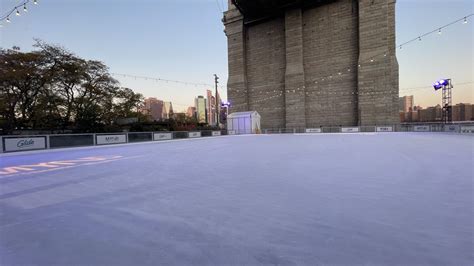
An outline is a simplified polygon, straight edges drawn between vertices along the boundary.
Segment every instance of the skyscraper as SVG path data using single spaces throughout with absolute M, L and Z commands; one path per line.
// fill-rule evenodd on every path
M 215 102 L 215 98 L 212 94 L 211 90 L 207 90 L 207 104 L 206 106 L 208 111 L 207 120 L 210 125 L 215 125 L 216 121 L 216 115 Z
M 162 119 L 168 119 L 172 118 L 173 113 L 173 109 L 172 104 L 171 102 L 164 102 L 163 105 Z
M 196 107 L 194 107 L 190 106 L 190 108 L 189 106 L 186 113 L 187 117 L 194 118 L 196 117 Z
M 414 97 L 413 95 L 411 96 L 404 96 L 399 98 L 399 111 L 407 113 L 407 112 L 414 111 Z
M 143 108 L 142 108 L 141 112 L 145 115 L 149 116 L 153 121 L 157 121 L 162 120 L 163 116 L 163 105 L 164 105 L 163 101 L 156 99 L 158 98 L 151 97 L 145 99 Z
M 207 101 L 203 96 L 199 96 L 195 99 L 196 117 L 199 123 L 208 123 L 207 116 Z

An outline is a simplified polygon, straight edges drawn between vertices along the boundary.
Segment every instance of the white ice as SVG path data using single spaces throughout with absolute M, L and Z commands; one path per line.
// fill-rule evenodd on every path
M 276 135 L 235 136 L 108 147 L 64 150 L 26 154 L 5 155 L 0 157 L 0 168 L 90 157 L 118 158 L 110 161 L 69 165 L 47 170 L 35 170 L 0 176 L 0 265 L 259 265 L 263 264 L 300 265 L 334 264 L 343 265 L 472 265 L 474 261 L 474 187 L 474 137 L 439 133 L 385 133 L 380 134 Z

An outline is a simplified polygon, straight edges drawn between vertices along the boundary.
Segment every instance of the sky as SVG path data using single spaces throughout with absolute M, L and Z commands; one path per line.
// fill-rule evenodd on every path
M 220 93 L 226 98 L 225 86 L 227 81 L 227 42 L 222 21 L 222 10 L 227 9 L 227 0 L 38 0 L 38 5 L 28 5 L 29 12 L 19 17 L 11 16 L 11 23 L 0 28 L 0 47 L 7 48 L 18 46 L 24 51 L 33 50 L 34 38 L 38 38 L 50 43 L 59 44 L 83 58 L 104 61 L 110 68 L 110 72 L 191 82 L 213 84 L 215 73 L 220 77 Z M 439 78 L 452 78 L 454 83 L 453 102 L 474 102 L 474 47 L 474 17 L 470 17 L 468 24 L 459 23 L 442 30 L 442 35 L 434 34 L 396 51 L 400 67 L 400 95 L 414 95 L 416 104 L 424 107 L 435 105 L 441 102 L 441 92 L 434 92 L 430 85 Z M 397 0 L 396 26 L 397 30 L 397 45 L 455 20 L 474 13 L 474 0 Z M 205 95 L 206 89 L 215 90 L 212 86 L 198 86 L 161 82 L 116 76 L 122 86 L 131 88 L 147 97 L 156 97 L 166 101 L 172 101 L 175 111 L 182 111 L 192 105 L 197 95 Z M 0 0 L 0 14 L 2 15 L 21 1 L 17 0 Z

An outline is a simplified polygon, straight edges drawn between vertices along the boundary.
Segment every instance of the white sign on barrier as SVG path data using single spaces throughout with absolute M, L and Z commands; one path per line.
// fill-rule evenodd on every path
M 444 128 L 445 132 L 459 132 L 460 128 L 459 125 L 446 125 Z
M 219 131 L 213 131 L 212 134 L 212 136 L 221 136 L 221 132 Z
M 154 141 L 165 140 L 170 140 L 174 137 L 172 137 L 172 133 L 154 133 L 153 137 Z
M 428 125 L 424 125 L 420 126 L 414 126 L 414 131 L 417 132 L 429 132 L 430 130 L 430 126 Z
M 346 133 L 352 133 L 359 132 L 359 128 L 357 127 L 343 127 L 342 129 L 341 127 L 341 132 Z
M 320 133 L 322 132 L 321 128 L 308 128 L 304 131 L 307 133 Z
M 46 149 L 46 137 L 33 137 L 29 138 L 27 137 L 25 138 L 4 138 L 4 151 L 6 152 L 17 151 L 38 150 L 42 149 Z
M 376 130 L 378 132 L 393 132 L 393 127 L 377 127 Z
M 236 131 L 234 130 L 228 130 L 228 135 L 236 135 Z
M 97 135 L 96 138 L 96 144 L 99 145 L 115 144 L 126 143 L 126 136 L 125 134 L 121 134 L 119 135 Z
M 189 132 L 188 135 L 189 138 L 197 138 L 201 137 L 201 132 Z
M 461 133 L 472 133 L 470 134 L 474 133 L 474 126 L 461 126 Z

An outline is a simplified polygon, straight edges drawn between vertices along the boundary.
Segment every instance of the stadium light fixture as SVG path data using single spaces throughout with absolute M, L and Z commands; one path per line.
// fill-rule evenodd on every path
M 449 81 L 446 79 L 441 79 L 437 81 L 433 84 L 434 89 L 437 90 L 441 89 L 444 87 L 442 86 L 448 85 Z

